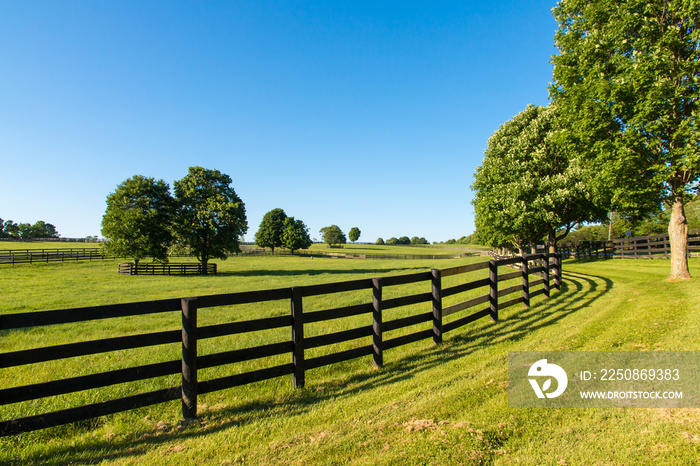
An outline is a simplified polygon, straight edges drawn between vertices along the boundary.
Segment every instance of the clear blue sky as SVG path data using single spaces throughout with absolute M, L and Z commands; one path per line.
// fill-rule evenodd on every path
M 171 185 L 195 165 L 217 169 L 233 177 L 233 186 L 246 205 L 249 228 L 246 239 L 251 241 L 265 212 L 278 207 L 306 223 L 315 239 L 324 225 L 336 224 L 347 233 L 355 225 L 363 232 L 360 241 L 375 241 L 377 237 L 424 236 L 432 243 L 473 233 L 474 226 L 471 185 L 491 133 L 530 104 L 547 105 L 555 24 L 550 12 L 556 1 L 296 1 L 53 1 L 5 0 L 0 7 L 0 217 L 20 223 L 41 220 L 54 224 L 64 238 L 99 234 L 106 196 L 122 181 L 136 174 L 162 179 Z

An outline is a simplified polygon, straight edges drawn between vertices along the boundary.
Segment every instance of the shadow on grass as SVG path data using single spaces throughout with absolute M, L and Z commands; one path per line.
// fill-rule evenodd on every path
M 540 299 L 529 308 L 522 308 L 509 312 L 507 317 L 497 323 L 476 328 L 466 333 L 448 335 L 444 343 L 385 364 L 380 370 L 363 372 L 324 381 L 323 392 L 309 388 L 291 391 L 281 398 L 264 398 L 238 406 L 203 413 L 198 420 L 163 429 L 135 433 L 133 437 L 119 440 L 95 439 L 80 445 L 53 446 L 51 453 L 43 453 L 12 461 L 7 464 L 94 464 L 106 460 L 126 459 L 141 456 L 167 444 L 205 437 L 211 434 L 257 422 L 261 417 L 302 415 L 324 401 L 342 399 L 365 390 L 394 384 L 411 378 L 440 364 L 470 355 L 490 345 L 518 341 L 531 332 L 554 326 L 566 317 L 585 309 L 613 288 L 614 283 L 607 278 L 579 273 L 566 273 L 562 281 L 561 292 L 553 292 L 551 299 Z M 76 431 L 88 430 L 100 423 L 97 419 L 80 424 Z M 384 356 L 392 357 L 390 352 Z M 16 438 L 18 442 L 27 441 Z

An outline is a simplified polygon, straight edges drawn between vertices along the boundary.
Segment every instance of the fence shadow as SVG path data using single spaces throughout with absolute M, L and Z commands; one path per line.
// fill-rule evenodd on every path
M 364 390 L 390 385 L 409 379 L 440 364 L 469 356 L 490 344 L 506 344 L 523 339 L 528 333 L 557 325 L 561 320 L 586 308 L 603 296 L 613 288 L 614 282 L 608 278 L 580 273 L 567 272 L 563 278 L 561 292 L 556 293 L 548 300 L 543 298 L 538 300 L 529 309 L 519 306 L 503 312 L 501 321 L 495 324 L 473 327 L 462 327 L 464 334 L 448 334 L 444 343 L 388 362 L 379 370 L 367 370 L 344 377 L 323 381 L 323 391 L 313 386 L 300 390 L 290 389 L 282 398 L 270 396 L 237 406 L 202 412 L 199 420 L 188 423 L 182 422 L 165 428 L 144 431 L 124 440 L 95 439 L 80 445 L 66 446 L 62 449 L 54 449 L 51 454 L 38 454 L 18 461 L 13 464 L 24 464 L 28 461 L 65 465 L 94 464 L 97 460 L 124 459 L 137 457 L 168 443 L 200 438 L 235 427 L 247 425 L 259 419 L 261 411 L 267 416 L 291 416 L 304 414 L 320 403 L 334 399 L 342 399 Z M 8 446 L 20 439 L 16 437 L 7 441 Z M 90 420 L 90 427 L 95 428 L 95 420 Z

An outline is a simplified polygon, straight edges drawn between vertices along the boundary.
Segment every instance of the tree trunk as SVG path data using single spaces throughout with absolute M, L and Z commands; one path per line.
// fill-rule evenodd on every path
M 553 254 L 557 252 L 557 243 L 556 230 L 552 228 L 550 228 L 548 233 L 549 253 Z
M 208 273 L 207 269 L 208 261 L 208 254 L 204 253 L 201 254 L 201 258 L 200 262 L 202 267 L 202 275 L 207 275 Z
M 668 278 L 670 280 L 684 280 L 692 278 L 689 272 L 687 257 L 688 231 L 688 225 L 684 210 L 684 203 L 681 195 L 677 195 L 673 202 L 671 216 L 668 229 L 671 249 L 671 272 Z

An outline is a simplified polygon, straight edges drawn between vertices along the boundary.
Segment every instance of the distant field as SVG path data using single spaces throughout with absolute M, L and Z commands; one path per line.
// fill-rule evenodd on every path
M 55 241 L 57 242 L 45 241 L 41 242 L 25 241 L 0 241 L 0 251 L 4 250 L 27 249 L 65 249 L 102 248 L 102 243 L 75 242 L 63 242 Z
M 522 350 L 700 350 L 700 290 L 696 282 L 667 283 L 668 261 L 564 262 L 563 290 L 548 300 L 538 296 L 529 310 L 520 305 L 504 310 L 497 324 L 483 319 L 448 335 L 444 344 L 436 348 L 426 341 L 387 351 L 384 368 L 372 371 L 370 357 L 309 371 L 305 390 L 293 390 L 287 377 L 201 396 L 201 421 L 186 425 L 179 424 L 179 403 L 169 403 L 70 426 L 60 427 L 0 440 L 0 464 L 182 464 L 694 464 L 700 454 L 700 409 L 563 409 L 559 410 L 511 409 L 507 407 L 507 351 Z M 5 313 L 329 282 L 449 267 L 485 258 L 425 261 L 372 261 L 287 257 L 239 257 L 219 262 L 222 273 L 214 277 L 133 277 L 116 275 L 116 261 L 25 265 L 3 268 L 0 283 L 0 312 Z M 98 338 L 115 331 L 126 332 L 178 328 L 178 316 L 62 328 L 60 332 L 30 331 L 0 332 L 2 351 L 72 340 Z M 38 364 L 31 372 L 0 369 L 0 388 L 59 377 L 62 371 L 77 372 L 126 363 L 119 352 L 83 360 L 65 369 Z M 37 401 L 33 406 L 0 406 L 2 420 L 28 411 L 99 398 L 99 391 L 87 391 L 72 398 Z M 253 305 L 237 310 L 242 318 L 289 312 L 287 303 L 268 306 Z M 144 360 L 177 357 L 178 347 L 135 355 Z M 345 303 L 368 299 L 353 292 L 340 297 Z M 321 297 L 309 306 L 318 309 L 336 305 Z M 224 314 L 201 314 L 205 322 L 218 322 Z M 700 274 L 700 260 L 691 259 L 691 273 Z M 221 343 L 233 347 L 241 343 L 232 340 Z M 321 327 L 309 331 L 325 332 Z

